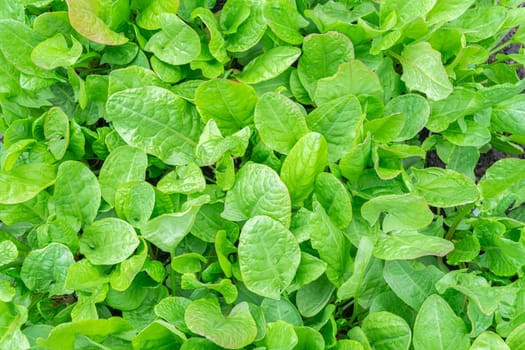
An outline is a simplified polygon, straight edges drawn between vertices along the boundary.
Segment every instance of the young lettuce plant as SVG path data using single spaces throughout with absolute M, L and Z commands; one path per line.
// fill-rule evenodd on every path
M 0 349 L 34 349 L 368 349 L 520 349 L 525 342 L 524 284 L 525 170 L 525 107 L 522 48 L 510 53 L 507 48 L 525 44 L 522 1 L 452 0 L 384 1 L 360 0 L 177 1 L 29 0 L 22 2 L 0 1 L 0 211 Z M 481 173 L 486 152 L 495 149 L 506 155 Z

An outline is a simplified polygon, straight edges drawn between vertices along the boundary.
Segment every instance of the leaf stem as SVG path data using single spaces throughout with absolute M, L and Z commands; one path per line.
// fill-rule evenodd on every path
M 458 213 L 454 222 L 449 228 L 446 234 L 445 239 L 450 240 L 452 239 L 455 232 L 460 223 L 471 210 L 473 206 L 473 204 L 471 204 L 466 206 Z

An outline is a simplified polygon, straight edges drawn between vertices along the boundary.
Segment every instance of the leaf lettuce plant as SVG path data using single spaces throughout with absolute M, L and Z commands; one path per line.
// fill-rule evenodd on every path
M 525 142 L 525 82 L 517 73 L 525 61 L 523 47 L 513 54 L 501 49 L 525 43 L 522 1 L 458 0 L 383 1 L 365 0 L 182 1 L 146 0 L 0 0 L 0 271 L 0 349 L 378 349 L 521 349 L 525 341 L 524 285 L 525 161 L 517 157 L 498 160 L 479 176 L 484 156 L 491 148 L 512 156 L 522 155 Z

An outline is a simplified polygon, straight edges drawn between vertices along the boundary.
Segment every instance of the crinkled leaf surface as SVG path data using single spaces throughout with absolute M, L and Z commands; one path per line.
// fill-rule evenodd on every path
M 263 142 L 273 149 L 284 154 L 288 154 L 297 141 L 308 132 L 308 127 L 306 122 L 304 110 L 295 102 L 282 94 L 278 94 L 273 92 L 269 92 L 260 97 L 255 107 L 254 114 L 254 124 Z
M 77 161 L 66 161 L 59 166 L 56 182 L 53 195 L 51 200 L 53 209 L 59 217 L 64 217 L 79 225 L 83 226 L 91 224 L 94 220 L 98 212 L 101 201 L 101 192 L 99 184 L 95 176 L 87 166 Z
M 96 221 L 85 229 L 80 240 L 80 250 L 92 264 L 99 265 L 112 265 L 123 261 L 133 253 L 139 244 L 139 240 L 133 227 L 125 221 L 115 218 L 107 218 Z
M 70 265 L 74 263 L 73 255 L 67 246 L 57 243 L 53 243 L 41 249 L 33 250 L 24 261 L 21 271 L 21 277 L 26 287 L 33 291 L 55 295 L 67 294 L 72 291 L 66 289 L 65 285 L 67 272 Z
M 336 161 L 350 150 L 353 141 L 358 135 L 358 131 L 361 126 L 363 118 L 361 107 L 357 97 L 350 95 L 331 100 L 321 105 L 308 114 L 306 119 L 309 129 L 323 135 L 328 145 L 328 153 L 330 161 Z
M 301 259 L 299 246 L 293 234 L 276 220 L 266 216 L 255 216 L 246 222 L 241 232 L 239 240 L 239 257 L 240 271 L 247 288 L 259 295 L 274 299 L 279 299 L 282 292 L 292 282 Z
M 246 165 L 237 173 L 235 183 L 231 190 L 226 195 L 223 217 L 229 220 L 236 221 L 243 221 L 259 215 L 264 215 L 272 218 L 280 222 L 286 227 L 289 227 L 291 220 L 291 202 L 287 187 L 281 180 L 276 172 L 268 166 L 254 163 L 250 163 Z
M 201 46 L 198 35 L 195 31 L 176 15 L 165 13 L 160 16 L 161 31 L 153 35 L 146 44 L 144 50 L 152 52 L 161 60 L 172 65 L 182 65 L 190 62 L 200 54 Z
M 434 50 L 428 42 L 420 42 L 419 43 L 411 44 L 405 47 L 399 60 L 403 67 L 403 72 L 402 79 L 410 89 L 425 93 L 430 100 L 440 100 L 446 98 L 451 94 L 453 89 L 441 60 L 440 52 Z
M 140 181 L 145 179 L 145 174 L 148 162 L 146 154 L 140 149 L 125 145 L 113 150 L 105 161 L 99 173 L 99 180 L 102 196 L 104 200 L 113 205 L 115 202 L 115 195 L 120 185 L 133 181 Z
M 200 85 L 195 92 L 195 102 L 198 110 L 204 122 L 213 119 L 224 134 L 229 135 L 251 123 L 253 119 L 253 111 L 257 101 L 257 97 L 254 89 L 248 85 L 224 79 L 217 79 L 208 81 Z
M 462 205 L 475 202 L 479 197 L 478 189 L 472 180 L 466 176 L 455 171 L 438 168 L 427 168 L 419 170 L 414 169 L 412 173 L 414 186 L 416 193 L 424 197 L 429 205 L 437 207 L 450 207 Z
M 193 302 L 187 306 L 184 316 L 185 321 L 191 331 L 195 333 L 203 336 L 220 346 L 229 349 L 239 349 L 249 344 L 254 340 L 257 333 L 256 324 L 249 310 L 248 304 L 244 302 L 235 306 L 227 316 L 224 316 L 216 299 L 200 299 Z
M 194 114 L 189 111 L 189 107 L 185 101 L 168 90 L 157 87 L 144 87 L 123 90 L 110 96 L 107 103 L 107 111 L 119 135 L 131 146 L 139 148 L 145 152 L 156 156 L 167 163 L 173 165 L 186 164 L 194 158 L 194 151 L 201 128 L 201 124 Z

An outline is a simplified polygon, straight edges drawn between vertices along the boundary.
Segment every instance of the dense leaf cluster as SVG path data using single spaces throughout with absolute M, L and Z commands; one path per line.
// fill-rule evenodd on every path
M 522 154 L 525 141 L 525 83 L 515 72 L 525 61 L 525 53 L 498 54 L 505 45 L 525 43 L 525 8 L 518 7 L 522 0 L 228 0 L 222 8 L 211 0 L 0 0 L 0 349 L 143 349 L 238 349 L 437 350 L 522 349 L 525 342 L 525 159 L 507 158 L 494 163 L 480 179 L 474 175 L 481 154 L 493 148 L 511 155 Z M 427 166 L 426 157 L 438 156 L 444 167 Z M 510 31 L 515 32 L 510 42 L 501 43 Z

